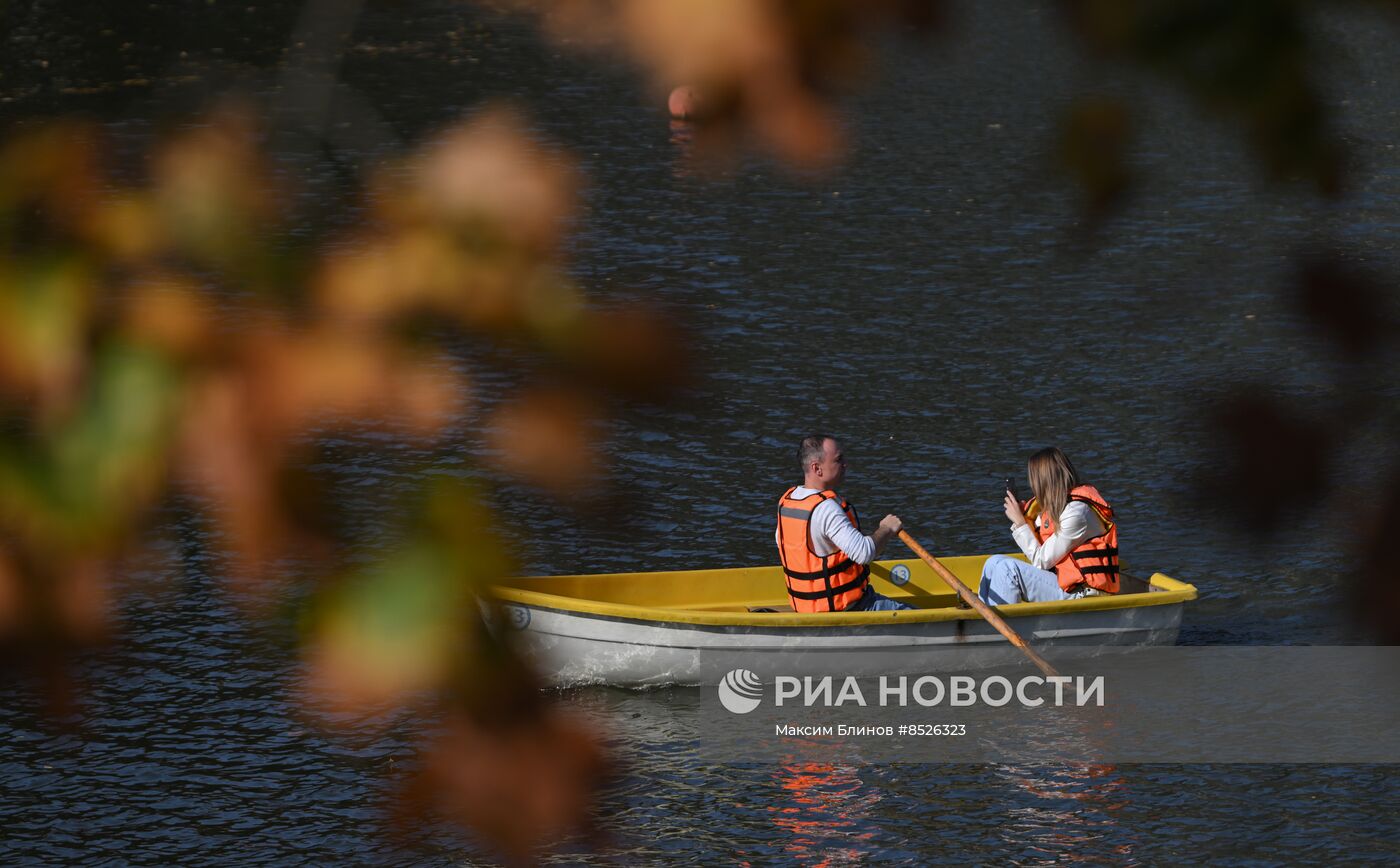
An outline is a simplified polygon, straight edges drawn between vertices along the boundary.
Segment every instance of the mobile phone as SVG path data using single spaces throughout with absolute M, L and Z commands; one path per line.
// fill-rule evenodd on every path
M 1010 477 L 1004 479 L 1004 487 L 1007 492 L 1012 494 L 1013 498 L 1017 498 L 1012 484 Z

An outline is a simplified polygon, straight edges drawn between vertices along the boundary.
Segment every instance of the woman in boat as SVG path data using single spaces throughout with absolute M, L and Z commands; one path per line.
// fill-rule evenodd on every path
M 982 571 L 979 594 L 990 605 L 1061 600 L 1119 592 L 1117 529 L 1112 509 L 1094 486 L 1082 483 L 1069 459 L 1057 447 L 1048 447 L 1033 454 L 1028 461 L 1028 480 L 1034 497 L 1023 505 L 1009 489 L 1004 500 L 1005 514 L 1012 524 L 1012 537 L 1030 562 L 999 555 L 989 558 Z

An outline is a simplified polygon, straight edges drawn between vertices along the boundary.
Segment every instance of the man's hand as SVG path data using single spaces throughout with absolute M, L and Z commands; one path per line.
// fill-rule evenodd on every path
M 877 555 L 882 550 L 889 539 L 896 536 L 902 528 L 902 521 L 895 515 L 889 514 L 882 519 L 872 537 Z

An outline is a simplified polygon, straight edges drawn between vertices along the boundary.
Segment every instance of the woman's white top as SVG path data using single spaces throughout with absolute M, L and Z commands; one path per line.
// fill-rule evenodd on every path
M 1013 538 L 1032 565 L 1042 570 L 1053 571 L 1056 564 L 1069 553 L 1087 540 L 1104 533 L 1106 529 L 1095 511 L 1085 502 L 1071 500 L 1062 512 L 1056 524 L 1056 531 L 1042 544 L 1037 543 L 1035 534 L 1027 524 L 1016 525 L 1012 527 Z M 1042 528 L 1040 516 L 1036 516 L 1036 526 Z

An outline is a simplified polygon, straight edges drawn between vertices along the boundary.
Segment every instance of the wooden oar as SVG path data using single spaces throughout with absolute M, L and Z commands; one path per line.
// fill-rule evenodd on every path
M 900 530 L 898 536 L 905 544 L 937 573 L 965 601 L 999 632 L 1026 655 L 1046 676 L 1059 676 L 1058 672 L 1034 650 L 1007 624 L 1005 620 L 973 592 L 904 530 Z

